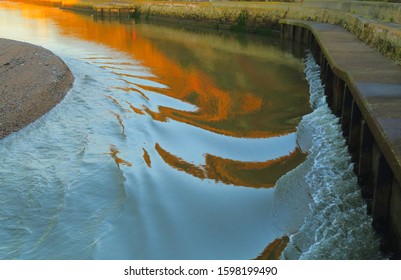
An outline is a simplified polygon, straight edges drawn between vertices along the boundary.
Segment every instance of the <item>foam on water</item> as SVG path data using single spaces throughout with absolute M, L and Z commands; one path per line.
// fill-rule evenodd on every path
M 310 102 L 314 112 L 304 116 L 297 129 L 298 143 L 302 150 L 308 153 L 306 161 L 297 168 L 283 176 L 277 183 L 273 203 L 275 222 L 278 229 L 290 235 L 290 242 L 282 254 L 282 259 L 377 259 L 382 258 L 379 248 L 379 239 L 372 228 L 372 222 L 371 217 L 367 215 L 366 205 L 360 194 L 360 188 L 357 183 L 357 178 L 353 170 L 353 164 L 344 139 L 342 135 L 339 119 L 332 113 L 325 100 L 324 87 L 320 79 L 320 70 L 310 53 L 306 59 L 306 65 L 305 74 L 310 86 Z

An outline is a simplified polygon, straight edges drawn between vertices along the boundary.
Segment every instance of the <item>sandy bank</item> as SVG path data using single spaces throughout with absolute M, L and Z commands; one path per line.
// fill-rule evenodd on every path
M 72 85 L 74 78 L 71 72 L 62 60 L 51 52 L 41 47 L 21 42 L 10 40 L 0 39 L 0 138 L 20 129 L 29 124 L 44 114 L 61 101 Z

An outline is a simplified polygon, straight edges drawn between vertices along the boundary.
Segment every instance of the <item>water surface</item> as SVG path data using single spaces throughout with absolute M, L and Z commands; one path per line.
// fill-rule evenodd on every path
M 19 132 L 0 140 L 0 220 L 1 258 L 9 259 L 253 259 L 281 233 L 274 225 L 272 211 L 273 188 L 278 178 L 304 161 L 305 155 L 296 144 L 296 127 L 302 116 L 310 111 L 307 83 L 304 76 L 302 60 L 280 49 L 279 39 L 217 32 L 195 31 L 144 23 L 121 23 L 110 21 L 96 21 L 91 17 L 53 8 L 20 3 L 0 2 L 0 36 L 32 43 L 46 47 L 61 57 L 71 69 L 75 77 L 75 83 L 63 102 L 42 118 Z

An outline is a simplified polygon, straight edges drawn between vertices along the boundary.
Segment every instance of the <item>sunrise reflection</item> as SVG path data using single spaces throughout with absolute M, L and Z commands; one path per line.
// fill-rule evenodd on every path
M 289 85 L 280 73 L 288 69 L 283 66 L 284 59 L 279 60 L 276 66 L 274 61 L 265 63 L 271 65 L 269 73 L 261 73 L 244 57 L 232 64 L 233 69 L 219 70 L 219 60 L 228 59 L 217 55 L 212 47 L 206 48 L 196 48 L 197 42 L 187 41 L 185 50 L 181 50 L 164 47 L 164 41 L 169 40 L 174 42 L 175 38 L 161 32 L 159 38 L 146 38 L 146 32 L 139 33 L 135 29 L 135 24 L 121 24 L 117 22 L 95 21 L 89 17 L 84 17 L 67 11 L 59 10 L 48 7 L 40 7 L 40 13 L 31 14 L 30 9 L 31 5 L 23 3 L 21 8 L 24 16 L 54 20 L 61 31 L 88 41 L 96 42 L 113 48 L 131 55 L 144 66 L 151 69 L 153 76 L 145 79 L 167 86 L 169 88 L 162 88 L 152 85 L 135 84 L 135 88 L 130 86 L 131 82 L 127 79 L 127 86 L 124 90 L 128 92 L 133 91 L 138 92 L 146 99 L 144 91 L 148 90 L 172 97 L 196 106 L 199 110 L 191 112 L 162 107 L 159 112 L 151 115 L 163 120 L 167 118 L 186 123 L 221 134 L 238 137 L 250 137 L 255 138 L 276 136 L 294 132 L 300 116 L 310 111 L 308 106 L 307 96 L 299 94 L 305 90 Z M 216 77 L 207 73 L 202 61 L 207 61 L 208 67 L 218 75 L 222 77 L 221 81 Z M 176 59 L 177 51 L 184 53 L 185 62 Z M 289 94 L 296 102 L 285 102 Z M 130 76 L 125 73 L 118 73 L 122 78 Z M 200 61 L 199 65 L 195 65 L 195 61 Z
M 29 18 L 34 18 L 43 25 L 41 29 L 52 28 L 45 22 L 52 20 L 64 35 L 71 36 L 106 46 L 133 57 L 138 64 L 114 61 L 104 56 L 106 63 L 98 66 L 111 72 L 126 85 L 111 86 L 110 90 L 140 96 L 145 102 L 141 104 L 135 104 L 126 100 L 120 101 L 108 95 L 105 96 L 123 113 L 128 111 L 137 115 L 148 116 L 155 121 L 162 123 L 173 120 L 226 136 L 246 138 L 263 138 L 286 135 L 295 131 L 300 118 L 310 111 L 305 85 L 287 81 L 300 75 L 292 60 L 279 54 L 274 48 L 270 47 L 268 55 L 263 47 L 247 50 L 242 43 L 233 38 L 225 39 L 215 35 L 202 35 L 191 37 L 190 33 L 180 29 L 174 30 L 177 35 L 172 36 L 170 29 L 149 25 L 138 25 L 132 22 L 124 24 L 114 21 L 103 21 L 62 10 L 44 6 L 34 8 L 35 13 L 31 12 L 32 4 L 21 3 L 22 16 Z M 305 155 L 295 147 L 293 152 L 274 159 L 261 162 L 238 161 L 206 153 L 204 165 L 196 165 L 171 153 L 156 143 L 154 147 L 157 153 L 164 162 L 173 168 L 190 174 L 200 179 L 210 179 L 227 184 L 259 188 L 269 188 L 274 186 L 278 178 L 304 161 Z M 165 105 L 151 106 L 145 105 L 151 101 L 149 93 L 170 97 L 194 106 L 195 110 L 185 110 Z M 119 151 L 112 145 L 109 152 L 118 165 L 132 165 L 116 156 Z M 124 134 L 127 128 L 120 114 L 110 110 Z M 151 168 L 150 153 L 143 147 L 143 161 Z M 99 57 L 85 57 L 98 63 Z M 146 28 L 155 28 L 154 32 L 146 32 Z M 234 60 L 231 52 L 236 54 Z
M 155 149 L 165 162 L 175 169 L 185 172 L 201 179 L 210 179 L 227 184 L 231 184 L 237 186 L 244 186 L 258 188 L 268 188 L 273 187 L 278 178 L 282 176 L 283 172 L 287 172 L 293 169 L 305 160 L 306 155 L 297 149 L 289 155 L 264 162 L 246 162 L 227 159 L 207 154 L 205 156 L 205 165 L 196 165 L 172 154 L 165 150 L 158 144 L 155 144 Z
M 147 166 L 150 168 L 152 167 L 151 159 L 149 155 L 149 154 L 146 149 L 142 148 L 143 152 L 144 152 L 143 155 L 144 161 L 145 161 Z
M 279 260 L 283 251 L 289 242 L 289 238 L 288 236 L 284 236 L 276 239 L 268 245 L 260 255 L 256 258 L 254 259 L 259 260 Z
M 113 158 L 115 162 L 118 166 L 123 165 L 125 165 L 131 167 L 132 165 L 133 164 L 117 156 L 120 152 L 114 145 L 110 145 L 110 154 L 112 158 Z

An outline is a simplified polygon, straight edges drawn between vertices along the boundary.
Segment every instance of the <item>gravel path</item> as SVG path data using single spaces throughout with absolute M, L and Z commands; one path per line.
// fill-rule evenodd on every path
M 48 50 L 37 46 L 17 41 L 2 39 L 0 37 L 0 139 L 9 134 L 20 129 L 29 124 L 47 112 L 62 100 L 72 85 L 74 78 L 66 64 L 58 57 Z

